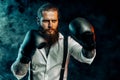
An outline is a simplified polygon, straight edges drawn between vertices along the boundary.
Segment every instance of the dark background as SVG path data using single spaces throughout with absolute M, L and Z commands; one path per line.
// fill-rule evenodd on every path
M 72 57 L 71 57 L 69 65 L 69 71 L 68 80 L 120 80 L 120 32 L 119 11 L 120 11 L 119 7 L 119 2 L 116 0 L 110 0 L 112 1 L 104 0 L 105 1 L 99 0 L 75 0 L 71 1 L 67 0 L 0 0 L 0 80 L 16 80 L 16 79 L 13 75 L 10 70 L 10 67 L 14 60 L 16 59 L 17 55 L 18 49 L 27 31 L 31 29 L 35 29 L 39 28 L 37 27 L 35 19 L 37 10 L 40 6 L 42 4 L 46 2 L 50 2 L 56 5 L 60 8 L 61 18 L 60 20 L 63 31 L 65 29 L 67 30 L 69 22 L 73 19 L 77 17 L 81 17 L 85 18 L 94 26 L 96 34 L 97 52 L 96 58 L 95 59 L 91 65 L 86 64 L 78 62 Z

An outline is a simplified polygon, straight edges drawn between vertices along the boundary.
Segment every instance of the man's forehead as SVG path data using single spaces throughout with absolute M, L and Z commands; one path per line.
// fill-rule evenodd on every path
M 43 16 L 44 13 L 57 14 L 58 17 L 59 14 L 57 10 L 49 9 L 51 10 L 44 10 L 40 13 L 36 15 L 39 17 L 39 18 Z
M 46 13 L 49 14 L 54 15 L 52 14 L 57 14 L 58 16 L 58 11 L 54 10 L 48 10 L 46 11 L 42 11 L 42 14 Z
M 41 18 L 48 19 L 58 19 L 58 12 L 56 11 L 43 11 L 42 14 Z

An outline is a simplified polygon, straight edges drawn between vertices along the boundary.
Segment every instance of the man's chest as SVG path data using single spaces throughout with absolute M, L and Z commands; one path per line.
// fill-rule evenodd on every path
M 55 66 L 61 66 L 63 59 L 63 44 L 62 46 L 63 42 L 61 41 L 58 42 L 58 43 L 54 45 L 49 48 L 49 51 L 48 51 L 44 48 L 40 49 L 36 49 L 35 55 L 33 56 L 32 61 L 33 66 L 38 67 L 47 67 L 48 70 Z

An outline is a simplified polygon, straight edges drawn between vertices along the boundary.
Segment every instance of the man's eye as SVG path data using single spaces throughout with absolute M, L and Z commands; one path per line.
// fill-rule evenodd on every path
M 49 22 L 49 20 L 43 20 L 43 22 Z
M 53 23 L 57 22 L 55 21 L 57 20 L 52 20 Z

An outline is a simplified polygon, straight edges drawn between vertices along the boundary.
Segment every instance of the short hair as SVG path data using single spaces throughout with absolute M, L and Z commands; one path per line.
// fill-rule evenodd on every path
M 46 3 L 44 4 L 39 8 L 37 12 L 37 16 L 40 18 L 42 15 L 42 11 L 50 11 L 48 10 L 57 11 L 58 12 L 58 16 L 59 18 L 59 11 L 58 7 L 54 5 L 51 3 Z

